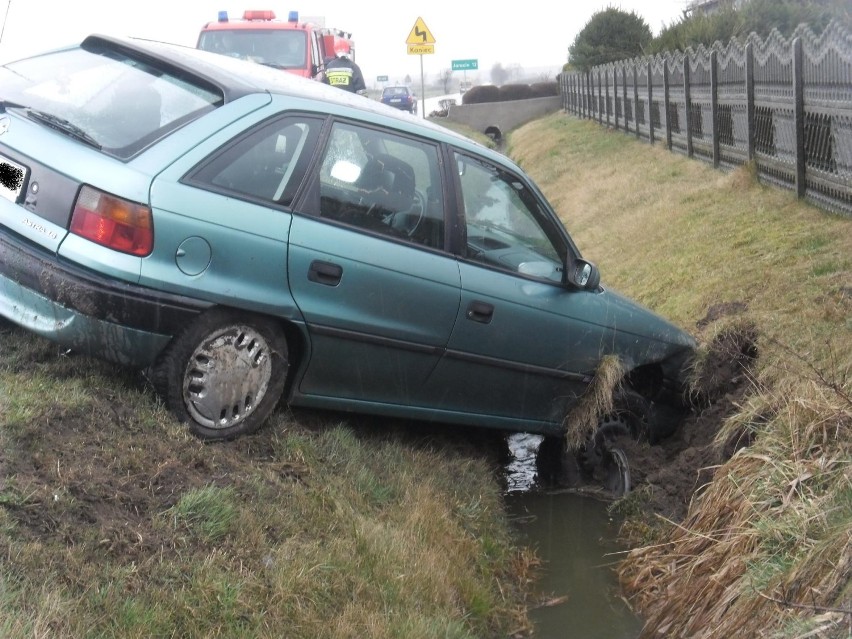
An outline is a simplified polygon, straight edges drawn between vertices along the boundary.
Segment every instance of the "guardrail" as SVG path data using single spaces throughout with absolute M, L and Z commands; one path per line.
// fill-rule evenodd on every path
M 852 215 L 852 35 L 834 22 L 817 38 L 807 25 L 800 25 L 788 41 L 775 30 L 765 41 L 752 32 L 744 43 L 733 40 L 725 46 L 718 42 L 712 47 L 621 61 L 592 68 L 589 72 L 565 72 L 559 77 L 564 109 L 578 116 L 597 120 L 601 124 L 630 133 L 651 143 L 663 142 L 668 149 L 723 166 L 737 166 L 754 160 L 759 180 L 795 190 L 798 195 L 829 211 Z

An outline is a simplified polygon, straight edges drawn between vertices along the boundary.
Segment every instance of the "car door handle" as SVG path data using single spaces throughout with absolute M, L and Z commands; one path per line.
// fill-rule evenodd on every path
M 494 310 L 494 305 L 479 301 L 474 301 L 469 304 L 466 315 L 467 319 L 481 323 L 486 324 L 490 323 L 492 319 Z
M 315 260 L 310 264 L 308 278 L 310 281 L 329 286 L 337 286 L 340 282 L 342 277 L 343 269 L 340 265 L 319 260 Z

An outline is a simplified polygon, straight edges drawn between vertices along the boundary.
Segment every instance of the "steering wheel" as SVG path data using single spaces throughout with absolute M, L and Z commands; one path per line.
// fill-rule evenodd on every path
M 408 213 L 412 214 L 417 213 L 418 217 L 406 234 L 410 237 L 413 235 L 419 226 L 425 215 L 427 201 L 425 195 L 418 190 L 414 190 L 414 201 Z

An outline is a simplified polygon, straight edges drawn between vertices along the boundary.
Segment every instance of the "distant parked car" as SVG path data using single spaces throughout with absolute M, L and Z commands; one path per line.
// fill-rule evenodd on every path
M 417 114 L 417 98 L 408 86 L 390 86 L 383 89 L 381 98 L 381 102 L 390 106 L 407 111 L 413 114 Z
M 149 370 L 153 384 L 173 413 L 201 438 L 226 439 L 256 430 L 279 403 L 530 432 L 562 437 L 566 418 L 583 397 L 606 355 L 616 355 L 623 365 L 633 408 L 677 402 L 694 343 L 684 331 L 599 283 L 599 270 L 583 256 L 532 179 L 509 159 L 444 128 L 401 115 L 328 86 L 248 62 L 174 45 L 93 35 L 77 46 L 6 64 L 0 71 L 0 315 L 78 352 Z

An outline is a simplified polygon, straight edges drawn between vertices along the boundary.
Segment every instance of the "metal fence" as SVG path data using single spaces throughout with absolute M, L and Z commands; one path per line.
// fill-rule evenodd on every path
M 587 72 L 565 72 L 559 77 L 564 110 L 632 134 L 651 143 L 661 142 L 669 149 L 730 168 L 754 160 L 760 180 L 788 188 L 822 208 L 852 216 L 852 35 L 834 22 L 818 37 L 805 25 L 800 25 L 788 41 L 775 30 L 765 41 L 753 33 L 743 42 L 733 40 L 729 44 L 621 61 L 598 66 Z

